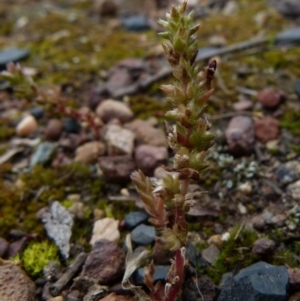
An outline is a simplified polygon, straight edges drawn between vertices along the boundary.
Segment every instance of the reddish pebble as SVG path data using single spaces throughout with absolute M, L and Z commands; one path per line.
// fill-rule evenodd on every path
M 45 137 L 47 140 L 56 141 L 60 138 L 62 131 L 63 126 L 61 121 L 57 119 L 53 119 L 49 120 L 48 124 L 45 130 Z
M 285 98 L 285 95 L 283 91 L 279 91 L 272 88 L 266 88 L 258 92 L 257 97 L 258 100 L 264 107 L 269 108 L 274 108 L 278 106 Z
M 279 121 L 276 119 L 272 117 L 265 117 L 263 118 L 255 121 L 254 128 L 255 126 L 255 135 L 258 140 L 263 143 L 267 143 L 267 142 L 272 140 L 277 139 L 280 133 Z

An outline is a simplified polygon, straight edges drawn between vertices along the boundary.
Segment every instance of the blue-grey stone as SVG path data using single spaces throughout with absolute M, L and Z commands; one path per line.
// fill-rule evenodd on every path
M 146 30 L 150 29 L 150 27 L 149 20 L 143 15 L 135 15 L 124 18 L 122 21 L 122 25 L 125 29 L 129 31 L 133 31 L 137 32 Z
M 134 228 L 140 224 L 148 221 L 149 216 L 146 212 L 140 211 L 136 212 L 131 212 L 124 217 L 124 221 L 126 225 L 129 229 L 133 229 Z
M 297 27 L 293 28 L 282 31 L 276 35 L 275 40 L 275 45 L 291 45 L 291 44 L 295 45 L 299 45 L 300 43 L 300 27 Z
M 294 182 L 298 180 L 299 178 L 297 171 L 292 169 L 285 165 L 281 165 L 276 171 L 275 174 L 276 180 L 282 185 L 286 185 Z
M 22 59 L 26 58 L 29 54 L 29 51 L 25 49 L 8 49 L 6 50 L 0 51 L 0 70 L 2 70 L 6 69 L 6 65 L 11 62 L 17 62 Z
M 56 201 L 51 204 L 50 210 L 43 215 L 42 220 L 43 223 L 48 236 L 54 241 L 56 245 L 59 249 L 62 256 L 66 259 L 69 257 L 69 252 L 70 248 L 69 241 L 71 237 L 72 231 L 71 231 L 73 223 L 73 217 L 68 210 L 63 207 L 59 202 Z
M 194 244 L 190 243 L 187 243 L 186 250 L 186 256 L 190 264 L 194 267 L 196 267 L 198 264 L 200 257 Z
M 234 276 L 230 273 L 223 276 L 221 286 L 221 292 L 217 300 L 222 301 L 287 301 L 288 276 L 287 269 L 283 266 L 273 266 L 264 262 L 259 262 L 241 270 L 238 274 Z
M 153 277 L 154 283 L 158 282 L 159 281 L 164 281 L 166 278 L 170 266 L 167 266 L 155 265 L 155 271 Z M 144 268 L 139 268 L 135 270 L 131 277 L 132 283 L 133 283 L 138 286 L 140 286 L 144 284 Z
M 142 224 L 138 226 L 131 232 L 131 238 L 133 242 L 139 245 L 144 245 L 151 244 L 154 240 L 156 234 L 155 229 L 153 226 L 149 226 Z
M 40 119 L 44 116 L 44 109 L 41 107 L 33 107 L 33 108 L 29 110 L 29 112 L 33 117 L 34 115 L 35 119 L 39 120 Z
M 39 144 L 36 150 L 31 157 L 30 162 L 30 168 L 32 168 L 37 165 L 42 165 L 48 162 L 56 149 L 57 145 L 55 143 L 45 142 L 41 142 L 43 143 Z
M 74 133 L 76 134 L 80 132 L 81 128 L 81 127 L 78 121 L 74 119 L 70 118 L 67 118 L 64 123 L 63 127 L 64 131 L 68 132 L 69 133 Z

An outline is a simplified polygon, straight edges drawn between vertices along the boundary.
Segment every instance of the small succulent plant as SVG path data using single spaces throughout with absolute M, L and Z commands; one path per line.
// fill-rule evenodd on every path
M 197 38 L 196 34 L 200 25 L 194 25 L 194 13 L 185 14 L 187 4 L 185 0 L 180 6 L 172 8 L 171 13 L 167 13 L 166 20 L 160 20 L 159 24 L 166 29 L 160 35 L 168 41 L 163 46 L 169 62 L 172 67 L 175 80 L 174 84 L 164 85 L 160 88 L 167 94 L 167 101 L 174 107 L 165 114 L 169 146 L 175 153 L 172 167 L 166 167 L 166 175 L 160 180 L 154 183 L 140 171 L 135 171 L 131 177 L 141 198 L 144 203 L 145 209 L 151 217 L 149 221 L 156 227 L 160 235 L 157 239 L 161 241 L 166 249 L 174 251 L 175 255 L 168 273 L 164 290 L 160 283 L 153 285 L 154 266 L 152 263 L 146 268 L 144 281 L 150 291 L 149 300 L 162 301 L 175 301 L 181 293 L 181 287 L 185 279 L 185 267 L 186 263 L 185 248 L 187 240 L 188 228 L 185 215 L 194 204 L 199 201 L 205 192 L 201 190 L 189 191 L 190 181 L 199 179 L 199 174 L 208 167 L 205 161 L 206 151 L 214 144 L 214 137 L 210 130 L 211 125 L 203 113 L 207 102 L 213 91 L 211 84 L 216 68 L 216 60 L 211 61 L 208 66 L 201 70 L 199 66 L 195 64 L 198 50 Z

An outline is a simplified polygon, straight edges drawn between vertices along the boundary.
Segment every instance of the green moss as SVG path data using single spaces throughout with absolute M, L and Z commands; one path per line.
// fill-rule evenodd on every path
M 50 204 L 50 202 L 56 200 L 62 202 L 66 200 L 67 194 L 79 192 L 90 197 L 86 207 L 92 206 L 102 194 L 104 189 L 104 184 L 102 180 L 92 174 L 89 167 L 77 163 L 55 169 L 41 166 L 36 166 L 32 172 L 22 175 L 21 178 L 23 188 L 18 188 L 14 185 L 9 186 L 0 180 L 0 187 L 1 191 L 0 198 L 0 205 L 1 209 L 0 218 L 0 236 L 6 237 L 8 232 L 13 228 L 20 228 L 27 232 L 33 232 L 42 235 L 44 234 L 43 226 L 36 218 L 36 213 L 42 208 Z M 0 175 L 8 175 L 11 165 L 2 165 L 0 169 Z M 91 209 L 88 210 L 87 216 L 91 216 Z
M 56 261 L 59 265 L 59 253 L 58 248 L 53 244 L 46 240 L 41 242 L 33 242 L 29 244 L 21 256 L 21 261 L 24 267 L 28 274 L 34 277 L 40 276 L 42 272 L 44 267 L 51 261 Z
M 232 232 L 231 232 L 229 240 L 223 243 L 222 248 L 221 246 L 220 254 L 215 264 L 206 269 L 205 273 L 206 273 L 213 279 L 214 283 L 219 283 L 223 274 L 229 272 L 231 272 L 238 268 L 239 269 L 243 268 L 252 264 L 257 261 L 257 257 L 251 252 L 252 246 L 254 242 L 258 237 L 256 233 L 248 230 L 244 229 L 240 232 L 237 239 L 234 239 L 239 230 L 239 226 L 236 226 Z
M 296 110 L 290 109 L 285 112 L 285 113 L 280 119 L 280 123 L 281 127 L 288 129 L 292 134 L 296 135 L 300 135 L 300 129 L 299 125 L 300 115 L 300 110 Z
M 142 119 L 146 119 L 153 116 L 157 117 L 159 121 L 165 120 L 164 119 L 164 115 L 166 111 L 170 109 L 168 104 L 159 101 L 143 94 L 144 95 L 135 95 L 137 96 L 130 97 L 129 102 L 130 107 L 136 117 Z

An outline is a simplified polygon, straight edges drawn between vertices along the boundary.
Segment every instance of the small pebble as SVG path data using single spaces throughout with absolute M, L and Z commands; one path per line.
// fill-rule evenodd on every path
M 126 225 L 129 229 L 133 229 L 134 228 L 140 224 L 148 221 L 149 216 L 147 213 L 140 211 L 142 212 L 131 212 L 124 217 L 124 221 Z
M 247 213 L 247 209 L 242 203 L 238 203 L 238 207 L 240 214 L 245 215 Z
M 284 93 L 282 91 L 278 91 L 272 88 L 266 88 L 258 92 L 257 96 L 258 100 L 264 107 L 269 108 L 275 108 L 286 98 Z
M 29 110 L 30 114 L 38 120 L 42 118 L 44 115 L 44 109 L 41 107 L 35 107 Z
M 297 201 L 300 201 L 300 180 L 297 181 L 293 183 L 288 185 L 287 188 L 288 193 Z
M 149 226 L 142 224 L 138 226 L 131 232 L 131 237 L 133 242 L 139 245 L 144 245 L 151 244 L 154 240 L 156 234 L 155 229 L 153 226 Z
M 71 118 L 67 118 L 64 123 L 63 128 L 67 133 L 71 133 L 78 134 L 80 132 L 81 128 L 81 126 L 77 120 Z
M 257 240 L 253 243 L 252 252 L 256 255 L 271 255 L 275 250 L 275 248 L 276 246 L 274 241 L 266 238 L 262 238 Z
M 17 135 L 23 137 L 27 137 L 33 133 L 37 130 L 38 126 L 36 119 L 31 115 L 27 115 L 22 119 L 18 125 L 17 124 L 16 131 Z
M 261 215 L 257 215 L 252 218 L 253 227 L 258 230 L 262 230 L 265 226 L 265 220 L 263 216 Z
M 278 138 L 280 133 L 280 125 L 278 120 L 270 116 L 268 116 L 257 120 L 256 119 L 254 124 L 255 130 L 255 135 L 258 140 L 263 143 L 267 143 L 269 141 L 274 140 Z
M 255 139 L 253 122 L 251 118 L 247 116 L 237 116 L 231 119 L 225 132 L 226 140 L 228 144 L 230 150 L 233 154 L 237 155 L 241 155 L 250 154 L 253 152 Z
M 96 242 L 97 241 L 101 239 L 106 239 L 110 241 L 117 242 L 120 240 L 120 233 L 118 229 L 119 225 L 118 221 L 112 218 L 102 218 L 104 219 L 97 220 L 94 224 L 92 237 L 89 243 L 93 246 Z
M 208 244 L 215 244 L 215 245 L 220 247 L 223 244 L 222 237 L 220 234 L 217 234 L 213 235 L 207 240 Z
M 63 126 L 62 122 L 60 120 L 56 119 L 50 119 L 44 133 L 47 140 L 56 141 L 60 138 L 62 132 Z
M 103 155 L 104 155 L 105 151 L 106 148 L 104 143 L 96 141 L 91 141 L 93 142 L 88 142 L 80 146 L 76 149 L 75 159 L 74 160 L 75 162 L 79 162 L 87 164 L 92 164 L 96 163 L 99 157 Z
M 220 253 L 220 251 L 215 244 L 212 244 L 207 248 L 201 251 L 202 257 L 203 259 L 210 264 L 214 264 L 217 260 Z
M 248 195 L 251 194 L 252 190 L 252 185 L 250 181 L 246 181 L 248 182 L 240 183 L 238 189 L 242 192 Z
M 133 31 L 137 32 L 146 30 L 150 29 L 150 25 L 149 21 L 145 16 L 141 15 L 134 15 L 136 16 L 131 16 L 127 17 L 122 20 L 122 24 L 125 29 L 129 31 Z

